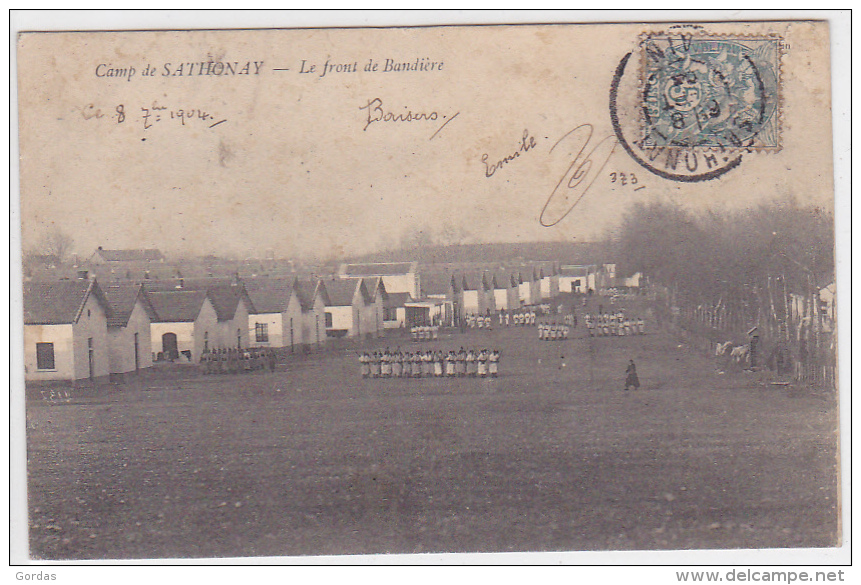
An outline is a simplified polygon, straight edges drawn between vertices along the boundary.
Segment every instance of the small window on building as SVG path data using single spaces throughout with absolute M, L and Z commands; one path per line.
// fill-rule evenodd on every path
M 36 346 L 37 370 L 55 370 L 54 344 L 53 343 L 37 343 Z
M 268 323 L 256 323 L 255 328 L 256 342 L 260 343 L 264 343 L 269 341 L 268 334 Z
M 332 313 L 326 311 L 325 316 L 325 325 L 328 329 L 333 327 L 333 318 Z

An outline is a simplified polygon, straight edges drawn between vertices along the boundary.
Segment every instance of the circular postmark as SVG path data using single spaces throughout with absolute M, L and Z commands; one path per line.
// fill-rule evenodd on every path
M 642 54 L 643 84 L 643 139 L 646 145 L 661 146 L 724 148 L 754 148 L 758 145 L 756 138 L 776 114 L 776 80 L 767 67 L 759 64 L 753 49 L 733 40 L 660 37 L 645 37 Z
M 744 153 L 779 149 L 778 100 L 778 39 L 768 38 L 739 40 L 706 37 L 647 35 L 641 38 L 640 71 L 632 62 L 633 52 L 622 58 L 613 79 L 610 95 L 610 114 L 617 137 L 624 148 L 640 165 L 661 177 L 679 181 L 702 181 L 717 178 L 740 164 Z

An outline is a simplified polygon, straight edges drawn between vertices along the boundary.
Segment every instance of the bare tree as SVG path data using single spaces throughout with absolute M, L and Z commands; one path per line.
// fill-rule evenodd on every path
M 448 224 L 443 227 L 438 236 L 439 244 L 446 246 L 463 244 L 470 237 L 470 233 L 465 227 Z
M 38 246 L 38 250 L 43 254 L 56 256 L 59 261 L 63 262 L 74 244 L 73 238 L 58 227 L 54 227 L 44 234 L 40 240 Z
M 426 226 L 422 228 L 413 227 L 405 229 L 401 236 L 400 240 L 401 248 L 405 250 L 412 249 L 422 249 L 435 244 L 435 240 L 433 231 L 430 227 Z

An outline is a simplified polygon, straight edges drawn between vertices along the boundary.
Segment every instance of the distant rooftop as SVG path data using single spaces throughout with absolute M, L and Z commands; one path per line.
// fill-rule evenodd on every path
M 160 261 L 164 260 L 163 254 L 157 249 L 141 249 L 111 250 L 100 248 L 99 247 L 94 254 L 99 256 L 104 260 L 110 262 L 126 262 L 143 261 L 147 262 Z
M 379 263 L 345 264 L 341 266 L 340 275 L 347 277 L 360 277 L 383 276 L 401 275 L 416 272 L 417 266 L 417 262 L 400 262 L 396 263 Z

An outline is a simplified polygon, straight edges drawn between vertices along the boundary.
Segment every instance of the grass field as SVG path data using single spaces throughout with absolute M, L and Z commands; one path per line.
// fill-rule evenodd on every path
M 31 556 L 49 559 L 200 557 L 378 553 L 808 547 L 836 545 L 838 536 L 837 405 L 834 396 L 814 389 L 771 386 L 749 372 L 716 373 L 714 363 L 650 324 L 649 335 L 636 337 L 585 339 L 582 326 L 565 342 L 539 342 L 534 328 L 507 328 L 447 335 L 424 348 L 497 347 L 503 354 L 499 379 L 362 380 L 354 348 L 338 349 L 281 364 L 277 372 L 203 377 L 188 369 L 159 370 L 131 382 L 55 404 L 28 390 L 28 471 Z M 638 392 L 622 391 L 627 359 L 635 359 L 642 385 Z M 386 339 L 361 347 L 414 346 L 410 341 Z

